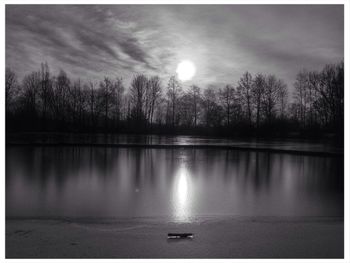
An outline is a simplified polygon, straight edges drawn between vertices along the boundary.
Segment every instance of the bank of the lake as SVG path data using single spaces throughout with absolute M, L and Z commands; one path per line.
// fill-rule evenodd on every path
M 13 258 L 342 258 L 344 252 L 343 217 L 205 217 L 196 219 L 189 223 L 172 222 L 165 220 L 141 218 L 127 219 L 94 219 L 12 218 L 6 220 L 6 258 Z M 194 240 L 168 240 L 166 235 L 170 232 L 194 232 Z

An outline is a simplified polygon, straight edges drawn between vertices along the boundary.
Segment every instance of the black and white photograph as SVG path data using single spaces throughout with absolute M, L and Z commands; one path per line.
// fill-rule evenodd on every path
M 4 16 L 4 52 L 3 124 L 4 150 L 2 175 L 4 184 L 3 247 L 5 259 L 257 259 L 346 259 L 347 234 L 344 220 L 348 206 L 344 151 L 345 131 L 344 88 L 349 66 L 345 53 L 345 3 L 306 4 L 235 4 L 165 4 L 87 3 L 37 4 L 28 2 L 17 4 L 6 1 L 2 4 Z

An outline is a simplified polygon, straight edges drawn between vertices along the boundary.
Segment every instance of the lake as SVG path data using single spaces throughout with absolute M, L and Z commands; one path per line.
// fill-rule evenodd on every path
M 190 222 L 201 216 L 223 215 L 242 216 L 343 216 L 344 197 L 343 178 L 343 157 L 322 157 L 291 154 L 217 149 L 189 149 L 173 148 L 156 149 L 144 148 L 92 147 L 84 146 L 76 147 L 6 146 L 6 217 L 97 217 L 101 218 L 116 217 L 163 217 L 173 221 Z

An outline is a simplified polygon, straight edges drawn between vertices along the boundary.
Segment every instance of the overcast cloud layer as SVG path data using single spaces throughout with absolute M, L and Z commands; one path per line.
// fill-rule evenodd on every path
M 150 75 L 160 75 L 165 86 L 168 77 L 175 74 L 176 66 L 181 60 L 188 59 L 193 61 L 197 68 L 197 74 L 187 85 L 195 83 L 203 87 L 213 84 L 220 86 L 225 83 L 236 84 L 242 74 L 246 71 L 253 73 L 273 73 L 282 78 L 291 86 L 298 71 L 303 68 L 318 70 L 328 63 L 335 63 L 343 60 L 344 47 L 343 34 L 344 29 L 343 6 L 332 5 L 316 6 L 308 5 L 276 6 L 266 5 L 244 6 L 240 5 L 224 6 L 213 5 L 203 6 L 154 6 L 103 5 L 91 6 L 55 5 L 6 5 L 6 66 L 17 72 L 20 78 L 31 71 L 38 70 L 41 62 L 47 61 L 54 74 L 60 69 L 65 70 L 70 77 L 86 80 L 101 80 L 103 76 L 122 77 L 128 87 L 132 75 L 143 73 Z

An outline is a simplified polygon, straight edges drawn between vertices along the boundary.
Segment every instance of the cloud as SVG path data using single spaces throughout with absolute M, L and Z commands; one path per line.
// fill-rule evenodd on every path
M 255 73 L 261 72 L 273 73 L 286 80 L 290 87 L 298 70 L 303 68 L 318 69 L 327 63 L 333 63 L 343 59 L 344 50 L 343 37 L 343 7 L 339 5 L 316 6 L 300 5 L 289 6 L 237 5 L 222 6 L 210 5 L 163 6 L 158 5 L 6 5 L 6 65 L 14 69 L 20 77 L 38 68 L 41 62 L 47 61 L 54 72 L 63 69 L 75 78 L 102 79 L 104 75 L 121 76 L 127 82 L 135 73 L 157 74 L 166 82 L 169 76 L 175 74 L 176 65 L 183 59 L 193 60 L 197 67 L 197 74 L 191 83 L 195 83 L 203 87 L 214 84 L 236 83 L 243 72 L 248 71 Z

